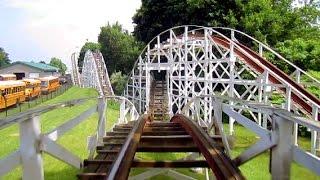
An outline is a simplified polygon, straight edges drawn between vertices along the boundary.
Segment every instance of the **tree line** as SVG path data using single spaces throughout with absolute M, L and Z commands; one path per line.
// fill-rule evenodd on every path
M 305 70 L 310 69 L 320 71 L 320 33 L 319 26 L 314 25 L 315 19 L 320 16 L 320 12 L 316 8 L 316 4 L 312 3 L 302 8 L 292 8 L 292 0 L 185 0 L 142 0 L 142 5 L 136 12 L 132 19 L 135 26 L 132 34 L 123 28 L 119 23 L 109 24 L 100 28 L 100 32 L 98 36 L 98 43 L 86 42 L 82 48 L 80 53 L 79 64 L 82 65 L 84 54 L 88 49 L 95 50 L 99 49 L 102 53 L 106 63 L 112 82 L 118 82 L 118 89 L 115 89 L 116 93 L 121 93 L 123 88 L 119 86 L 130 72 L 134 63 L 145 44 L 158 34 L 165 30 L 175 26 L 193 24 L 193 25 L 230 27 L 244 32 L 252 36 L 273 48 L 286 58 Z M 282 69 L 288 73 L 291 73 L 289 67 L 277 61 L 273 61 Z

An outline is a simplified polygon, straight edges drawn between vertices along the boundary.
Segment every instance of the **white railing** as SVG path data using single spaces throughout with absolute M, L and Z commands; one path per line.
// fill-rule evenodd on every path
M 228 97 L 215 95 L 217 96 L 202 96 L 196 97 L 184 107 L 183 112 L 185 115 L 190 116 L 199 124 L 203 126 L 207 126 L 209 133 L 214 130 L 213 123 L 218 124 L 219 130 L 223 131 L 222 118 L 223 113 L 232 118 L 238 123 L 250 130 L 259 136 L 260 140 L 249 148 L 233 159 L 234 163 L 239 166 L 260 154 L 270 149 L 272 154 L 271 159 L 271 169 L 272 179 L 285 179 L 289 177 L 290 173 L 291 162 L 294 161 L 304 166 L 320 176 L 320 158 L 294 144 L 294 136 L 293 131 L 295 124 L 308 128 L 312 131 L 319 132 L 320 130 L 320 122 L 293 114 L 290 112 L 283 109 L 273 107 L 259 103 L 256 103 Z M 270 120 L 269 124 L 271 128 L 263 127 L 253 120 L 250 119 L 238 112 L 239 109 L 246 109 L 257 113 L 261 113 Z M 207 119 L 203 117 L 201 103 L 212 103 L 213 119 Z M 229 150 L 228 142 L 225 133 L 222 133 L 222 139 L 227 151 Z M 229 104 L 231 100 L 234 104 Z M 315 142 L 311 142 L 312 145 Z
M 108 123 L 106 115 L 108 100 L 114 100 L 120 102 L 120 116 L 117 122 L 117 124 L 125 123 L 137 119 L 139 115 L 134 106 L 128 99 L 118 96 L 104 96 L 98 98 L 98 103 L 92 106 L 74 118 L 57 127 L 53 130 L 47 133 L 41 132 L 41 124 L 40 115 L 46 112 L 59 108 L 75 106 L 97 98 L 90 98 L 74 100 L 38 108 L 26 111 L 15 116 L 3 119 L 0 120 L 0 130 L 6 128 L 15 124 L 19 124 L 20 130 L 19 136 L 20 138 L 20 146 L 18 150 L 1 159 L 0 160 L 0 177 L 9 172 L 18 166 L 22 164 L 22 179 L 44 179 L 43 161 L 42 152 L 44 152 L 60 160 L 77 168 L 81 168 L 83 160 L 56 142 L 58 138 L 62 136 L 80 123 L 88 119 L 88 117 L 94 113 L 98 112 L 99 116 L 96 134 L 88 139 L 89 159 L 93 157 L 96 146 L 102 143 L 102 139 L 106 131 L 106 122 Z
M 315 86 L 319 86 L 320 85 L 320 81 L 299 67 L 290 61 L 286 59 L 278 53 L 268 46 L 260 41 L 249 35 L 241 31 L 235 29 L 224 27 L 212 27 L 212 28 L 217 30 L 218 31 L 224 30 L 231 34 L 232 36 L 232 33 L 235 40 L 235 41 L 239 41 L 237 39 L 238 36 L 240 39 L 240 36 L 244 37 L 251 41 L 252 44 L 256 43 L 257 45 L 258 43 L 258 51 L 255 52 L 261 56 L 266 52 L 268 52 L 272 54 L 276 57 L 281 61 L 284 62 L 290 67 L 294 69 L 293 74 L 292 72 L 291 76 L 296 76 L 292 79 L 296 82 L 300 84 L 303 84 L 303 82 L 301 82 L 301 75 L 303 75 L 309 79 Z M 251 48 L 251 50 L 255 50 L 253 49 Z
M 226 49 L 226 52 L 220 52 L 224 59 L 229 61 L 227 55 L 229 53 L 229 60 L 236 55 L 233 49 L 237 49 L 241 53 L 248 57 L 266 71 L 261 74 L 261 76 L 272 76 L 279 80 L 282 84 L 290 89 L 290 93 L 284 95 L 287 99 L 292 93 L 300 97 L 301 100 L 318 110 L 320 105 L 311 98 L 305 94 L 301 92 L 294 86 L 260 62 L 238 44 L 237 36 L 243 36 L 259 46 L 259 51 L 256 53 L 263 57 L 264 51 L 267 51 L 289 66 L 295 69 L 293 81 L 301 85 L 301 75 L 309 79 L 314 84 L 319 85 L 320 83 L 318 80 L 277 53 L 271 48 L 243 32 L 228 28 L 195 26 L 191 25 L 185 26 L 177 26 L 162 32 L 151 40 L 142 51 L 140 55 L 135 63 L 127 84 L 127 87 L 123 95 L 130 99 L 136 105 L 140 113 L 147 109 L 149 100 L 150 72 L 152 70 L 166 70 L 170 71 L 170 80 L 174 78 L 172 71 L 176 71 L 180 63 L 185 65 L 180 67 L 185 72 L 194 78 L 188 77 L 189 81 L 197 82 L 197 78 L 193 69 L 186 68 L 188 63 L 198 63 L 197 55 L 190 52 L 192 50 L 186 50 L 185 48 L 198 43 L 197 48 L 205 48 L 209 43 L 217 45 L 214 41 L 213 36 L 220 36 L 230 44 L 230 48 Z M 183 104 L 188 101 L 182 100 L 182 96 L 178 98 L 180 100 L 173 100 L 172 91 L 170 91 L 169 102 L 172 107 L 176 103 L 179 111 L 183 108 Z M 208 59 L 201 59 L 200 63 L 205 61 L 208 63 L 216 63 L 222 59 L 212 59 L 210 54 Z M 214 81 L 217 83 L 227 83 L 225 82 L 219 82 L 207 75 L 205 82 Z M 230 80 L 229 86 L 233 86 L 232 84 L 236 78 L 231 79 L 233 72 L 225 72 L 230 75 L 229 82 Z M 193 58 L 192 62 L 185 62 L 185 59 L 188 59 L 188 55 Z M 160 62 L 161 57 L 167 58 L 167 62 Z M 186 89 L 178 89 L 179 92 L 187 92 Z M 173 89 L 173 84 L 171 83 L 168 89 Z M 177 56 L 178 56 L 179 61 L 172 60 Z M 265 83 L 268 83 L 268 77 L 265 77 Z M 204 54 L 212 52 L 207 49 Z M 180 51 L 187 51 L 181 55 Z M 226 30 L 230 35 L 225 35 Z M 176 81 L 181 81 L 184 79 L 179 79 Z M 186 97 L 188 95 L 182 94 Z M 227 62 L 231 64 L 233 62 Z M 245 78 L 243 81 L 247 81 Z
M 72 52 L 71 59 L 72 70 L 71 74 L 72 80 L 73 85 L 80 86 L 81 86 L 80 75 L 78 65 L 78 53 L 74 52 L 73 54 Z

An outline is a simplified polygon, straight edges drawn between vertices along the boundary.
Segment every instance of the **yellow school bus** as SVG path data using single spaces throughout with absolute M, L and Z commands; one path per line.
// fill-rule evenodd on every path
M 40 87 L 41 82 L 40 80 L 34 79 L 23 79 L 22 81 L 26 84 L 25 93 L 26 98 L 29 100 L 31 99 L 39 96 L 41 92 L 41 85 Z
M 15 105 L 21 102 L 25 101 L 25 88 L 26 86 L 24 82 L 18 81 L 14 81 L 11 80 L 7 81 L 0 81 L 0 95 L 1 93 L 0 100 L 0 109 L 2 109 L 10 106 Z
M 16 79 L 16 75 L 14 74 L 0 74 L 0 81 L 17 80 Z
M 58 77 L 51 76 L 47 77 L 39 78 L 39 79 L 41 82 L 41 93 L 43 94 L 47 94 L 57 90 L 60 86 L 59 82 L 59 78 Z

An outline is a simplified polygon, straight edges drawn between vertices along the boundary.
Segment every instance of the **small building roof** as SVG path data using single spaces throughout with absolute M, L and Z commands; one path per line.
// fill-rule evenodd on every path
M 13 63 L 3 67 L 0 69 L 3 69 L 7 67 L 14 66 L 12 65 L 20 64 L 28 66 L 32 68 L 40 69 L 41 70 L 45 72 L 58 72 L 59 69 L 53 66 L 47 64 L 32 62 L 20 61 L 16 61 L 18 62 L 13 62 Z

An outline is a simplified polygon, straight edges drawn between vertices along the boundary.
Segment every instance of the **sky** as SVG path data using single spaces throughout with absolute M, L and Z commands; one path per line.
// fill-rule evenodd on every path
M 44 61 L 49 62 L 51 57 L 58 57 L 69 67 L 71 67 L 70 55 L 74 52 L 79 50 L 86 41 L 96 42 L 101 26 L 118 21 L 126 29 L 132 32 L 134 26 L 132 22 L 132 17 L 141 4 L 140 0 L 0 0 L 0 47 L 3 47 L 12 61 L 36 61 L 34 62 Z

